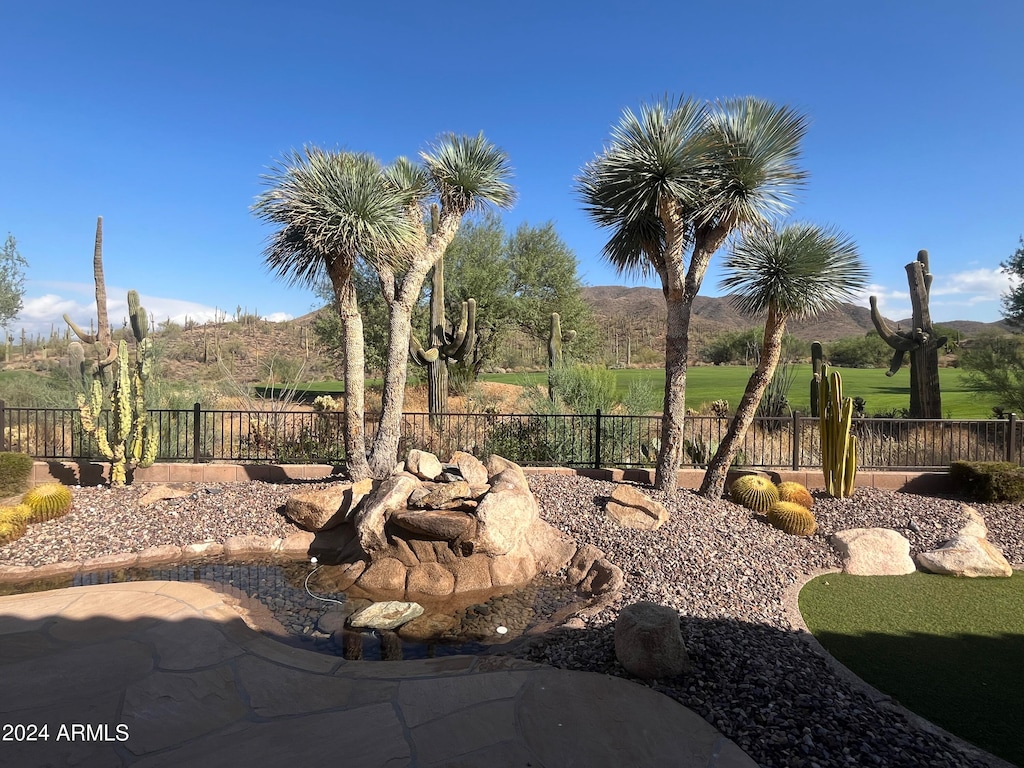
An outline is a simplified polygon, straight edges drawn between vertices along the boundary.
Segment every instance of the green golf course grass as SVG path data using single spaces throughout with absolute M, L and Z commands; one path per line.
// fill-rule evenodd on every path
M 1011 578 L 969 579 L 918 573 L 902 576 L 853 576 L 839 573 L 822 575 L 808 582 L 799 593 L 799 607 L 809 630 L 832 655 L 868 683 L 896 699 L 902 705 L 943 728 L 1012 763 L 1024 765 L 1024 572 L 1015 571 Z
M 908 369 L 903 368 L 894 377 L 887 377 L 885 369 L 839 369 L 843 380 L 844 396 L 865 398 L 867 415 L 909 407 L 910 378 Z M 724 398 L 734 408 L 738 404 L 753 368 L 744 366 L 696 366 L 688 368 L 686 398 L 688 407 L 699 408 L 701 404 Z M 940 379 L 943 415 L 948 418 L 963 419 L 990 418 L 996 401 L 968 390 L 964 372 L 954 368 L 941 368 Z M 618 395 L 624 395 L 632 382 L 645 381 L 660 395 L 664 387 L 664 369 L 621 369 L 615 371 Z M 811 368 L 810 364 L 798 367 L 788 398 L 793 408 L 805 413 L 809 411 Z M 546 383 L 547 372 L 484 374 L 482 380 L 529 386 Z

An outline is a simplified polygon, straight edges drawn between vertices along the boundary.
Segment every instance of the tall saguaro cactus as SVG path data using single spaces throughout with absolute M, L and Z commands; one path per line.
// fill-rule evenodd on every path
M 549 372 L 548 387 L 549 399 L 554 400 L 553 373 L 555 369 L 561 366 L 563 357 L 562 343 L 571 343 L 576 337 L 576 330 L 570 330 L 562 333 L 559 313 L 552 313 L 548 343 L 548 366 Z
M 851 432 L 852 427 L 853 399 L 843 397 L 841 376 L 838 371 L 828 371 L 828 365 L 822 365 L 819 387 L 819 403 L 820 409 L 819 424 L 823 472 L 827 494 L 837 498 L 843 498 L 853 495 L 857 465 L 856 460 L 857 439 Z
M 940 387 L 938 368 L 938 349 L 946 344 L 948 338 L 936 336 L 933 328 L 928 304 L 930 289 L 933 277 L 929 271 L 928 254 L 927 250 L 919 250 L 916 260 L 906 265 L 912 308 L 912 328 L 908 331 L 892 330 L 878 312 L 876 296 L 870 296 L 871 318 L 880 337 L 895 350 L 886 376 L 893 376 L 902 365 L 906 354 L 910 352 L 910 418 L 942 419 Z
M 442 256 L 432 268 L 430 308 L 430 328 L 428 338 L 428 348 L 424 349 L 414 335 L 410 335 L 410 357 L 415 364 L 427 368 L 428 398 L 428 411 L 431 422 L 436 427 L 441 415 L 447 412 L 448 380 L 448 362 L 464 362 L 471 359 L 476 340 L 476 303 L 473 297 L 462 303 L 460 320 L 457 327 L 447 328 L 445 312 L 444 260 Z M 435 204 L 431 209 L 431 225 L 435 232 L 438 225 L 439 212 Z
M 102 261 L 102 217 L 97 223 L 94 257 L 98 328 L 96 334 L 86 333 L 65 314 L 64 319 L 80 340 L 69 344 L 69 358 L 73 369 L 77 368 L 86 391 L 76 396 L 83 429 L 94 436 L 101 453 L 111 464 L 111 486 L 126 485 L 128 469 L 150 466 L 155 462 L 157 447 L 157 433 L 148 422 L 145 395 L 145 389 L 152 368 L 152 341 L 148 336 L 148 317 L 135 290 L 127 292 L 131 331 L 135 341 L 134 352 L 130 352 L 127 342 L 123 340 L 114 345 L 109 327 Z M 86 363 L 84 343 L 92 346 L 96 354 L 95 363 Z M 108 405 L 110 409 L 109 424 L 103 425 L 101 415 Z
M 810 383 L 810 416 L 817 418 L 819 415 L 819 406 L 820 386 L 822 378 L 822 367 L 824 358 L 822 345 L 816 341 L 811 344 L 812 374 L 812 379 Z

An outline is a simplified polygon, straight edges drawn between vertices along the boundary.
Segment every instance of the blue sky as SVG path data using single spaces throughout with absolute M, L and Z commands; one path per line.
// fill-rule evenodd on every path
M 441 132 L 483 132 L 510 155 L 520 202 L 504 216 L 508 226 L 552 220 L 578 259 L 585 284 L 637 284 L 616 274 L 599 256 L 605 238 L 583 214 L 572 183 L 582 164 L 599 152 L 623 110 L 670 93 L 710 99 L 751 94 L 796 107 L 811 117 L 803 161 L 811 179 L 796 201 L 792 218 L 837 226 L 857 240 L 885 315 L 896 320 L 909 315 L 905 266 L 921 247 L 931 252 L 933 319 L 996 320 L 1008 280 L 999 270 L 1024 232 L 1024 152 L 1024 58 L 1019 54 L 1024 5 L 1017 0 L 789 1 L 767 2 L 523 2 L 366 3 L 244 0 L 164 3 L 35 1 L 2 4 L 0 58 L 0 237 L 10 230 L 29 263 L 25 309 L 12 326 L 47 331 L 64 311 L 83 324 L 93 315 L 91 257 L 96 215 L 105 217 L 104 263 L 113 319 L 124 313 L 126 289 L 135 287 L 157 319 L 212 318 L 215 307 L 232 315 L 238 305 L 274 319 L 305 314 L 317 303 L 311 291 L 286 286 L 263 268 L 261 250 L 269 230 L 249 213 L 265 169 L 286 151 L 307 144 L 372 152 L 384 161 L 416 154 Z M 712 266 L 702 292 L 715 295 L 719 276 Z

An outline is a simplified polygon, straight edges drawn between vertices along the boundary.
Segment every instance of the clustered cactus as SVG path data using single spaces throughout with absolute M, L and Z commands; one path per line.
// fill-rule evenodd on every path
M 807 488 L 800 483 L 789 481 L 775 485 L 768 478 L 758 475 L 744 475 L 735 480 L 730 487 L 730 495 L 733 501 L 749 509 L 766 515 L 769 523 L 791 535 L 810 536 L 815 532 L 817 525 L 811 509 L 813 498 Z
M 857 439 L 851 432 L 852 427 L 853 407 L 852 398 L 843 398 L 841 377 L 838 371 L 829 371 L 827 365 L 822 365 L 819 399 L 820 410 L 819 423 L 823 472 L 826 492 L 837 499 L 853 495 L 856 472 L 856 457 Z
M 817 526 L 814 514 L 806 507 L 796 502 L 778 501 L 768 511 L 767 518 L 769 523 L 786 533 L 798 536 L 811 536 L 816 530 Z
M 98 323 L 97 334 L 86 333 L 65 315 L 65 320 L 81 341 L 69 344 L 69 356 L 73 368 L 78 368 L 86 392 L 78 395 L 77 400 L 83 429 L 94 437 L 101 454 L 111 463 L 111 486 L 124 486 L 127 481 L 127 471 L 132 468 L 149 466 L 154 463 L 157 451 L 157 433 L 148 422 L 145 389 L 152 367 L 152 341 L 148 336 L 148 318 L 136 291 L 128 291 L 128 303 L 131 328 L 135 341 L 134 355 L 130 354 L 127 342 L 113 343 L 107 318 L 106 293 L 102 268 L 102 217 L 97 225 L 94 261 Z M 86 364 L 83 344 L 93 345 L 98 360 L 90 366 Z M 110 409 L 109 426 L 102 423 L 102 413 L 108 405 Z

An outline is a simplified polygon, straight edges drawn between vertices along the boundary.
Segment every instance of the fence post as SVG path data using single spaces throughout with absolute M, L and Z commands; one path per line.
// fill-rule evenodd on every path
M 193 408 L 193 463 L 197 464 L 200 463 L 200 432 L 201 404 L 195 401 Z
M 594 467 L 596 469 L 600 469 L 601 465 L 601 409 L 597 407 L 595 417 L 595 444 Z
M 1017 446 L 1016 433 L 1016 425 L 1017 419 L 1016 414 L 1011 412 L 1008 417 L 1008 429 L 1006 443 L 1006 461 L 1016 463 Z
M 7 451 L 6 430 L 6 412 L 5 414 L 6 405 L 4 400 L 0 399 L 0 451 Z
M 792 438 L 791 442 L 792 450 L 792 470 L 796 471 L 800 469 L 800 422 L 799 424 L 800 415 L 798 411 L 792 411 Z

